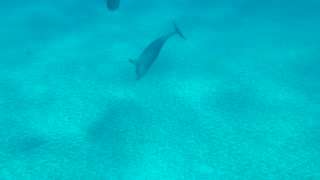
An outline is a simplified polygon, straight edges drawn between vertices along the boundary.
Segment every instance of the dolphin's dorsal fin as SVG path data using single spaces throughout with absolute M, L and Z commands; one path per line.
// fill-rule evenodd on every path
M 137 60 L 129 59 L 129 62 L 135 65 L 137 64 Z

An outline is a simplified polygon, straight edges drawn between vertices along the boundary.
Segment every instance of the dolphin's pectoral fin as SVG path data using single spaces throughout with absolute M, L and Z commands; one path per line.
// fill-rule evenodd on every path
M 129 59 L 129 62 L 135 65 L 137 64 L 137 60 Z

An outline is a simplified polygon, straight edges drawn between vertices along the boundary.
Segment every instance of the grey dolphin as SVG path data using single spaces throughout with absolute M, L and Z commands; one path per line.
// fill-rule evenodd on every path
M 181 33 L 177 26 L 176 26 L 175 22 L 173 22 L 174 28 L 175 26 L 175 31 L 166 35 L 162 36 L 155 40 L 143 51 L 138 60 L 135 60 L 129 59 L 130 62 L 136 66 L 136 80 L 138 80 L 146 74 L 158 56 L 163 45 L 166 41 L 169 38 L 174 34 L 176 33 L 180 35 L 183 39 L 186 39 Z
M 118 9 L 119 8 L 120 0 L 104 0 L 107 5 L 107 6 L 110 11 L 114 11 Z

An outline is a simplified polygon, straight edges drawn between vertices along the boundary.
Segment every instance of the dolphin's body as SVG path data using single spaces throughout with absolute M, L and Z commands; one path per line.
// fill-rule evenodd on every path
M 185 38 L 177 27 L 175 23 L 173 23 L 175 28 L 175 32 L 170 33 L 159 38 L 155 40 L 143 51 L 138 60 L 135 60 L 129 59 L 130 62 L 136 66 L 136 80 L 138 80 L 146 74 L 158 56 L 163 45 L 169 37 L 170 38 L 173 34 L 178 33 L 184 40 Z
M 107 6 L 110 11 L 114 11 L 118 9 L 119 8 L 120 0 L 103 0 L 106 2 Z

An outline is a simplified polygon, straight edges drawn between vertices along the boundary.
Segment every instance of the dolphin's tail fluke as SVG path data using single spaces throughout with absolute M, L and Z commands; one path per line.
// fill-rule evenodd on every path
M 177 26 L 176 25 L 174 21 L 173 24 L 175 28 L 175 33 L 179 34 L 183 39 L 186 39 L 181 33 Z

